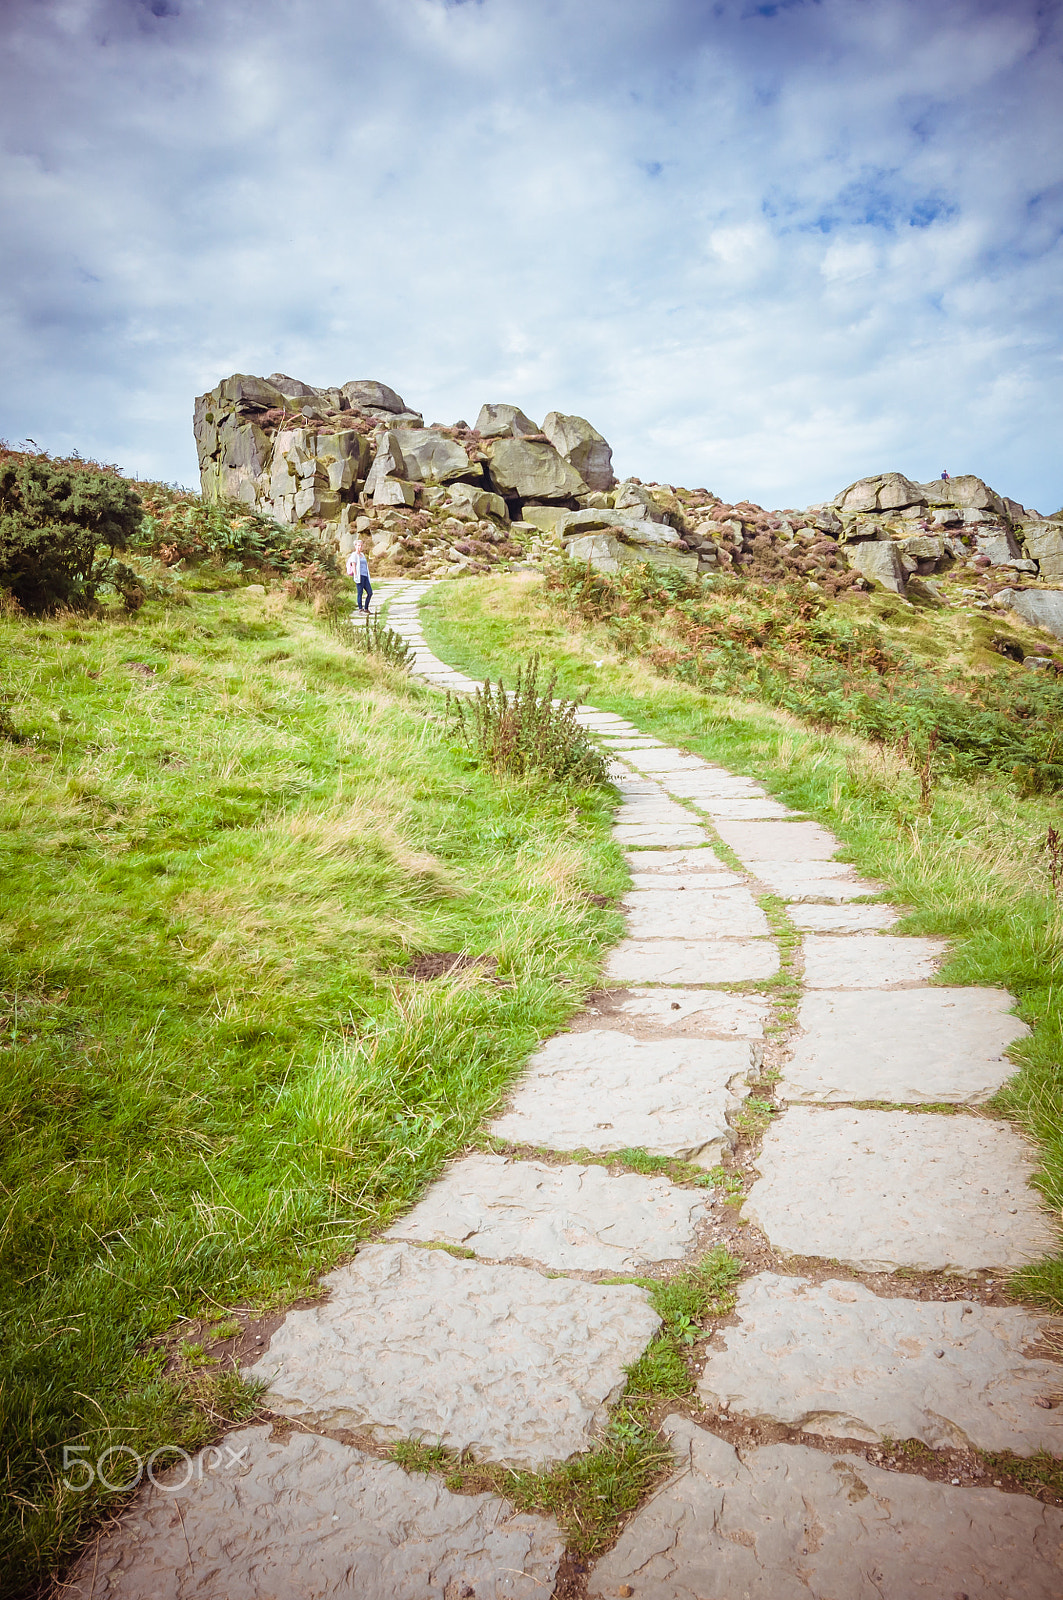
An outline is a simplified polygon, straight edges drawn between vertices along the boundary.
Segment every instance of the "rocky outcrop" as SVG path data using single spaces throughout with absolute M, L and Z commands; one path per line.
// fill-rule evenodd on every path
M 358 534 L 373 539 L 376 560 L 424 573 L 483 569 L 525 554 L 524 513 L 533 519 L 532 539 L 553 528 L 536 516 L 588 507 L 614 486 L 609 443 L 583 418 L 551 411 L 543 430 L 517 406 L 492 402 L 482 407 L 474 429 L 463 422 L 428 426 L 394 389 L 374 379 L 353 380 L 336 387 L 317 388 L 284 373 L 265 378 L 236 373 L 196 400 L 194 422 L 203 495 L 212 500 L 234 500 L 286 524 L 301 524 L 317 532 L 324 552 L 347 553 Z
M 831 596 L 850 588 L 880 587 L 921 604 L 949 603 L 934 576 L 960 568 L 986 589 L 985 604 L 999 588 L 1063 580 L 1063 519 L 1031 512 L 971 474 L 924 484 L 894 470 L 862 478 L 822 505 L 771 511 L 750 501 L 726 503 L 708 491 L 613 477 L 611 447 L 586 418 L 551 410 L 540 426 L 517 405 L 492 402 L 480 407 L 475 429 L 463 422 L 428 425 L 391 386 L 368 378 L 320 389 L 284 373 L 265 378 L 235 373 L 195 402 L 195 428 L 203 492 L 209 499 L 233 499 L 284 523 L 315 529 L 325 552 L 348 553 L 357 535 L 370 540 L 375 563 L 424 575 L 483 570 L 550 549 L 609 572 L 638 560 L 693 575 L 735 571 L 768 583 L 803 581 Z

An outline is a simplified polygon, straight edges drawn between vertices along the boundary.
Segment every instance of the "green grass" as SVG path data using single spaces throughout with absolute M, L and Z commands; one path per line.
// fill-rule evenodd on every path
M 529 1051 L 573 1012 L 620 923 L 586 896 L 621 894 L 627 875 L 609 836 L 610 798 L 599 791 L 488 779 L 446 735 L 441 698 L 331 635 L 305 604 L 236 590 L 122 614 L 35 622 L 0 614 L 0 701 L 18 738 L 0 738 L 0 1175 L 2 1343 L 0 1347 L 0 1588 L 15 1596 L 55 1569 L 113 1497 L 63 1488 L 62 1447 L 192 1448 L 255 1405 L 237 1382 L 190 1362 L 168 1377 L 166 1332 L 183 1316 L 224 1323 L 235 1306 L 266 1307 L 311 1290 L 317 1276 L 411 1201 L 482 1122 Z M 458 949 L 498 958 L 496 980 L 477 970 L 423 984 L 403 976 L 412 953 Z
M 1041 1168 L 1035 1181 L 1057 1216 L 1063 1204 L 1063 1040 L 1058 976 L 1063 950 L 1063 919 L 1044 848 L 1047 830 L 1059 823 L 1059 801 L 1021 795 L 1005 773 L 937 774 L 925 805 L 918 773 L 904 754 L 838 729 L 826 730 L 751 698 L 718 694 L 660 675 L 646 656 L 617 643 L 617 631 L 567 615 L 537 576 L 440 585 L 423 607 L 426 635 L 439 656 L 472 673 L 509 673 L 531 648 L 558 674 L 559 690 L 630 718 L 640 729 L 760 779 L 783 802 L 823 822 L 842 838 L 845 855 L 909 911 L 897 932 L 945 936 L 953 950 L 940 981 L 951 984 L 1001 986 L 1017 996 L 1017 1012 L 1033 1031 L 1009 1051 L 1019 1070 L 994 1101 L 994 1109 L 1014 1119 L 1040 1144 Z M 962 651 L 964 620 L 935 614 L 930 619 L 899 613 L 886 642 L 899 652 L 908 636 L 918 635 L 920 660 L 930 659 L 929 629 L 941 627 L 948 661 Z M 1063 1310 L 1063 1256 L 1026 1267 L 1011 1280 L 1016 1292 Z M 969 625 L 975 632 L 987 625 L 980 616 Z

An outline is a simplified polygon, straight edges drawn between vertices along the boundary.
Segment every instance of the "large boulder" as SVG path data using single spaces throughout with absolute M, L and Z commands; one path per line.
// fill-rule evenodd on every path
M 374 380 L 353 380 L 344 384 L 340 391 L 352 409 L 396 413 L 406 413 L 408 409 L 402 398 L 389 386 Z
M 552 411 L 545 416 L 542 431 L 551 445 L 572 465 L 592 491 L 607 491 L 617 482 L 612 470 L 612 450 L 604 437 L 584 418 Z
M 556 530 L 563 539 L 579 538 L 597 530 L 612 530 L 627 542 L 637 545 L 674 548 L 680 545 L 680 535 L 667 524 L 631 513 L 603 508 L 567 512 L 557 521 Z
M 448 486 L 447 498 L 449 503 L 456 507 L 469 510 L 477 519 L 492 518 L 505 522 L 509 520 L 508 508 L 503 497 L 488 491 L 477 485 L 462 481 L 455 481 Z
M 482 406 L 477 419 L 476 430 L 482 438 L 519 437 L 539 434 L 540 430 L 537 424 L 518 407 L 506 404 L 488 404 Z
M 588 492 L 587 486 L 578 472 L 548 443 L 513 437 L 501 437 L 488 445 L 491 480 L 494 488 L 508 498 L 516 497 L 538 501 L 569 500 Z
M 1004 589 L 995 596 L 996 604 L 1014 610 L 1027 621 L 1050 632 L 1058 639 L 1063 639 L 1063 590 L 1016 590 Z
M 927 496 L 922 486 L 915 484 L 899 472 L 889 472 L 859 480 L 840 493 L 833 502 L 839 511 L 861 513 L 893 511 L 926 504 Z
M 298 400 L 303 398 L 312 399 L 318 398 L 318 391 L 314 388 L 299 380 L 282 373 L 272 373 L 267 381 L 274 388 L 286 399 Z
M 1063 525 L 1055 521 L 1025 522 L 1022 528 L 1026 553 L 1029 557 L 1037 562 L 1041 576 L 1063 577 Z
M 948 480 L 934 480 L 924 486 L 928 500 L 965 508 L 989 511 L 1002 516 L 1006 513 L 1004 501 L 978 477 L 968 474 L 954 477 Z
M 558 534 L 565 523 L 573 514 L 566 505 L 542 505 L 530 504 L 523 507 L 523 519 L 526 523 L 551 534 Z M 594 523 L 595 528 L 605 524 Z
M 391 436 L 397 443 L 405 463 L 407 478 L 417 482 L 440 485 L 461 477 L 478 476 L 481 469 L 474 469 L 468 455 L 462 445 L 445 433 L 433 429 L 400 427 L 391 431 Z
M 567 542 L 565 554 L 572 560 L 581 564 L 589 563 L 594 569 L 606 572 L 616 572 L 623 566 L 642 561 L 660 570 L 679 570 L 687 577 L 694 578 L 698 571 L 698 557 L 695 553 L 668 546 L 645 544 L 636 545 L 628 543 L 615 532 L 601 531 L 586 534 Z
M 665 522 L 667 514 L 648 489 L 639 483 L 629 479 L 621 483 L 615 495 L 614 508 L 618 511 L 626 511 L 631 517 L 656 522 Z
M 892 541 L 870 539 L 846 545 L 845 552 L 851 566 L 866 578 L 881 585 L 899 595 L 905 596 L 905 569 L 897 546 Z
M 1014 536 L 1005 524 L 997 524 L 988 526 L 974 525 L 974 541 L 978 553 L 987 557 L 994 566 L 1021 564 L 1024 559 Z
M 382 491 L 385 480 L 392 478 L 401 480 L 408 478 L 402 450 L 398 442 L 396 431 L 388 429 L 380 438 L 374 459 L 365 480 L 365 493 L 377 503 L 392 503 L 388 501 L 378 501 L 377 497 Z

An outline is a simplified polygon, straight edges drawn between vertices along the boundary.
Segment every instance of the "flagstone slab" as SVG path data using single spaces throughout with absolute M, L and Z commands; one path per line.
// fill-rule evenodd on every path
M 697 1389 L 704 1403 L 740 1416 L 779 1423 L 820 1436 L 868 1440 L 916 1438 L 932 1449 L 980 1449 L 1029 1456 L 1040 1450 L 1063 1456 L 1063 1385 L 1063 1363 L 1023 1354 L 1042 1337 L 1063 1333 L 1063 1319 L 1050 1319 L 1017 1307 L 1000 1307 L 957 1301 L 937 1302 L 878 1296 L 857 1281 L 833 1280 L 821 1283 L 762 1272 L 738 1287 L 736 1323 L 722 1328 L 709 1351 Z
M 453 1163 L 412 1211 L 388 1230 L 386 1237 L 410 1241 L 445 1242 L 471 1249 L 483 1261 L 519 1258 L 556 1270 L 633 1272 L 653 1262 L 679 1260 L 694 1246 L 696 1226 L 706 1218 L 707 1206 L 693 1191 L 678 1187 L 666 1179 L 630 1173 L 611 1175 L 604 1166 L 569 1164 L 559 1166 L 476 1153 Z
M 754 937 L 767 935 L 771 932 L 766 916 L 746 888 L 704 889 L 680 885 L 674 888 L 635 889 L 625 896 L 623 906 L 628 915 L 628 925 L 631 936 L 637 939 L 669 938 Z
M 840 841 L 819 825 L 810 821 L 733 821 L 721 819 L 717 830 L 720 836 L 744 863 L 825 861 L 831 859 L 841 847 Z
M 615 815 L 615 825 L 647 823 L 655 825 L 672 823 L 686 826 L 697 825 L 698 820 L 688 808 L 668 799 L 663 795 L 655 796 L 625 796 Z
M 780 1085 L 780 1097 L 791 1102 L 888 1101 L 898 1104 L 952 1103 L 966 1105 L 981 1104 L 1000 1088 L 1016 1070 L 1004 1053 L 1014 1041 L 1029 1034 L 1027 1026 L 1009 1012 L 1014 998 L 1001 989 L 931 987 L 899 991 L 823 991 L 803 996 L 798 1017 L 799 1033 Z
M 779 819 L 793 815 L 789 808 L 772 798 L 707 798 L 694 796 L 694 803 L 716 820 Z
M 704 767 L 696 772 L 670 773 L 667 778 L 667 789 L 673 794 L 692 799 L 707 798 L 728 799 L 752 798 L 757 799 L 768 798 L 767 791 L 754 780 L 731 774 L 720 768 Z
M 717 984 L 764 980 L 779 971 L 778 947 L 768 939 L 709 938 L 701 939 L 630 939 L 623 941 L 611 952 L 605 970 L 606 978 L 620 982 L 683 984 Z
M 493 1135 L 515 1143 L 562 1151 L 586 1150 L 600 1154 L 627 1148 L 643 1148 L 655 1155 L 679 1157 L 711 1167 L 734 1141 L 728 1118 L 749 1091 L 744 1079 L 750 1070 L 750 1048 L 747 1042 L 694 1039 L 639 1040 L 615 1030 L 599 1029 L 553 1036 L 531 1059 L 527 1072 L 514 1089 L 509 1109 L 490 1125 Z
M 641 873 L 653 872 L 660 874 L 727 873 L 734 876 L 733 870 L 709 848 L 678 848 L 674 849 L 643 850 L 626 853 L 626 859 L 630 868 Z
M 763 1037 L 765 1023 L 771 1016 L 771 1002 L 758 997 L 734 995 L 711 990 L 657 988 L 627 990 L 610 1011 L 610 1021 L 622 1023 L 628 1018 L 667 1029 L 669 1033 L 689 1037 L 730 1037 L 759 1039 Z
M 601 1286 L 566 1278 L 550 1278 L 524 1267 L 491 1265 L 405 1244 L 368 1245 L 346 1266 L 321 1279 L 329 1299 L 288 1313 L 261 1359 L 246 1373 L 267 1382 L 270 1409 L 324 1428 L 366 1429 L 381 1440 L 410 1436 L 472 1452 L 475 1458 L 535 1469 L 589 1448 L 625 1382 L 624 1368 L 639 1355 L 660 1324 L 644 1290 L 631 1285 Z
M 761 1176 L 753 1185 L 743 1212 L 782 1254 L 827 1258 L 861 1271 L 892 1271 L 903 1267 L 963 1274 L 1010 1271 L 1059 1247 L 1058 1235 L 1028 1182 L 1036 1166 L 1033 1149 L 1010 1125 L 968 1116 L 872 1110 L 814 1110 L 794 1105 L 768 1128 L 756 1164 Z
M 682 772 L 699 772 L 705 770 L 706 765 L 699 757 L 666 745 L 662 750 L 633 752 L 631 764 L 646 772 L 666 774 Z
M 923 983 L 932 978 L 947 955 L 948 945 L 946 940 L 917 937 L 907 938 L 873 933 L 849 935 L 807 935 L 803 941 L 804 981 L 808 989 L 882 989 L 905 984 Z
M 853 905 L 813 905 L 801 904 L 790 911 L 789 916 L 795 927 L 805 931 L 824 934 L 866 932 L 884 930 L 897 922 L 902 914 L 896 907 L 885 904 Z
M 713 890 L 744 887 L 749 882 L 746 876 L 721 866 L 717 872 L 689 875 L 683 873 L 667 874 L 660 871 L 642 872 L 636 870 L 631 873 L 631 890 L 659 890 L 676 887 L 685 882 L 689 891 L 696 891 L 711 884 Z M 645 855 L 652 855 L 653 851 L 646 851 Z
M 708 841 L 705 832 L 693 822 L 685 823 L 634 823 L 614 826 L 613 837 L 619 843 L 626 846 L 641 846 L 645 848 L 657 848 L 669 846 L 694 846 Z
M 553 1519 L 523 1514 L 494 1494 L 452 1495 L 438 1478 L 407 1472 L 330 1438 L 298 1430 L 274 1440 L 268 1425 L 239 1429 L 197 1455 L 187 1487 L 177 1487 L 189 1473 L 187 1462 L 158 1478 L 165 1488 L 144 1488 L 118 1520 L 110 1522 L 62 1586 L 70 1600 L 280 1600 L 446 1600 L 473 1593 L 480 1600 L 541 1600 L 554 1586 L 565 1543 Z
M 875 1467 L 857 1454 L 832 1455 L 805 1445 L 777 1444 L 737 1451 L 727 1442 L 679 1416 L 666 1418 L 665 1429 L 677 1459 L 677 1472 L 625 1526 L 615 1547 L 593 1567 L 588 1583 L 588 1600 L 606 1600 L 629 1594 L 640 1600 L 1058 1600 L 1063 1562 L 1063 1510 L 1028 1497 L 986 1488 L 957 1487 Z
M 884 893 L 885 885 L 860 877 L 851 865 L 832 861 L 785 862 L 757 860 L 751 870 L 766 888 L 786 901 L 798 903 L 813 901 L 844 902 Z

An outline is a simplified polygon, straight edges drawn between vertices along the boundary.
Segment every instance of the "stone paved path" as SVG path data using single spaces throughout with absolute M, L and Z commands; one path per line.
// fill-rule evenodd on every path
M 673 1271 L 719 1238 L 719 1193 L 591 1164 L 577 1154 L 638 1148 L 714 1167 L 734 1146 L 736 1118 L 761 1073 L 771 989 L 781 956 L 759 899 L 779 896 L 803 939 L 804 998 L 742 1218 L 773 1265 L 741 1282 L 736 1310 L 702 1351 L 696 1419 L 675 1415 L 664 1424 L 676 1468 L 584 1578 L 587 1595 L 662 1600 L 872 1599 L 1056 1600 L 1063 1591 L 1063 1510 L 992 1486 L 941 1482 L 932 1456 L 920 1472 L 890 1471 L 853 1447 L 910 1438 L 937 1452 L 968 1448 L 1063 1455 L 1063 1324 L 1022 1308 L 987 1304 L 986 1280 L 1056 1246 L 1056 1230 L 1028 1184 L 1033 1154 L 1013 1127 L 976 1112 L 1013 1070 L 1003 1052 L 1023 1031 L 1004 992 L 932 986 L 945 945 L 890 933 L 899 912 L 882 904 L 853 904 L 881 889 L 835 859 L 839 843 L 821 826 L 794 816 L 755 783 L 642 734 L 622 717 L 584 707 L 579 715 L 615 756 L 621 800 L 615 831 L 631 866 L 627 937 L 610 956 L 605 977 L 615 987 L 536 1053 L 491 1127 L 514 1153 L 462 1156 L 409 1214 L 324 1281 L 328 1297 L 287 1314 L 251 1373 L 269 1381 L 268 1403 L 295 1431 L 243 1428 L 197 1459 L 189 1482 L 146 1491 L 85 1556 L 67 1590 L 81 1597 L 368 1597 L 372 1600 L 471 1600 L 550 1595 L 564 1553 L 556 1524 L 487 1495 L 454 1495 L 438 1479 L 406 1474 L 347 1441 L 412 1437 L 537 1471 L 592 1447 L 634 1361 L 660 1326 L 644 1288 L 592 1279 Z M 390 623 L 416 647 L 415 670 L 436 686 L 466 693 L 477 685 L 430 654 L 416 615 L 424 584 L 380 585 Z M 860 1274 L 932 1273 L 860 1281 Z

